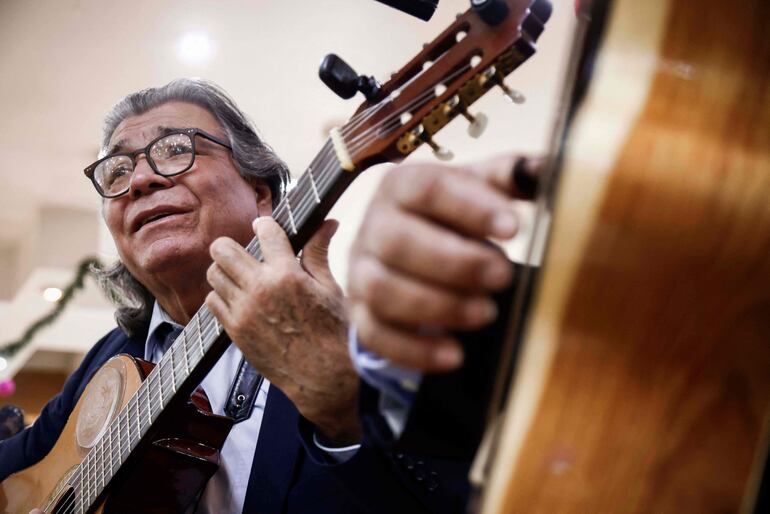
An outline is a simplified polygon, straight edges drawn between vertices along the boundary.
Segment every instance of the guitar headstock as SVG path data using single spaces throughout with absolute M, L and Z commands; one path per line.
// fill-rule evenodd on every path
M 550 13 L 550 4 L 545 0 L 499 0 L 507 5 L 508 13 L 498 24 L 492 25 L 485 21 L 476 10 L 472 9 L 457 17 L 455 21 L 383 85 L 375 102 L 364 102 L 353 117 L 333 135 L 349 156 L 349 167 L 360 170 L 382 161 L 398 162 L 425 143 L 438 150 L 432 137 L 457 116 L 468 116 L 467 108 L 493 88 L 498 87 L 512 98 L 514 94 L 503 83 L 505 77 L 535 53 L 535 44 Z

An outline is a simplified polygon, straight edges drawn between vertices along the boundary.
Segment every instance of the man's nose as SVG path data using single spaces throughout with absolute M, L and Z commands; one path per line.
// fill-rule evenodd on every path
M 149 194 L 154 190 L 165 189 L 171 187 L 173 183 L 170 178 L 158 174 L 153 170 L 144 154 L 141 154 L 135 158 L 134 170 L 131 177 L 128 195 L 133 198 L 137 198 L 143 195 Z

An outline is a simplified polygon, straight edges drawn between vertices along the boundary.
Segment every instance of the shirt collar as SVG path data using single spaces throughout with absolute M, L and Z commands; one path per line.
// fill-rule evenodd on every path
M 152 337 L 155 332 L 164 322 L 168 323 L 177 328 L 181 329 L 184 327 L 171 319 L 169 315 L 164 310 L 157 301 L 155 301 L 153 307 L 152 315 L 150 321 L 145 345 L 144 360 L 153 361 L 153 356 L 155 355 L 157 348 L 156 338 Z

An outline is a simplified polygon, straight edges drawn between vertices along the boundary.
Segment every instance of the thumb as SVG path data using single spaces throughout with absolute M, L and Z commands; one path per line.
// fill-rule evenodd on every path
M 328 254 L 330 242 L 339 225 L 339 221 L 332 219 L 327 219 L 321 225 L 314 235 L 310 239 L 303 248 L 300 262 L 303 268 L 316 279 L 326 285 L 332 284 L 336 286 L 336 282 L 333 277 L 329 268 L 328 258 Z

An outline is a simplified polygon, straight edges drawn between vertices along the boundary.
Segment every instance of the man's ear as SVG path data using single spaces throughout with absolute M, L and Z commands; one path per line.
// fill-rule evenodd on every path
M 254 184 L 257 201 L 257 210 L 258 216 L 267 216 L 272 214 L 272 194 L 268 185 L 261 181 Z

